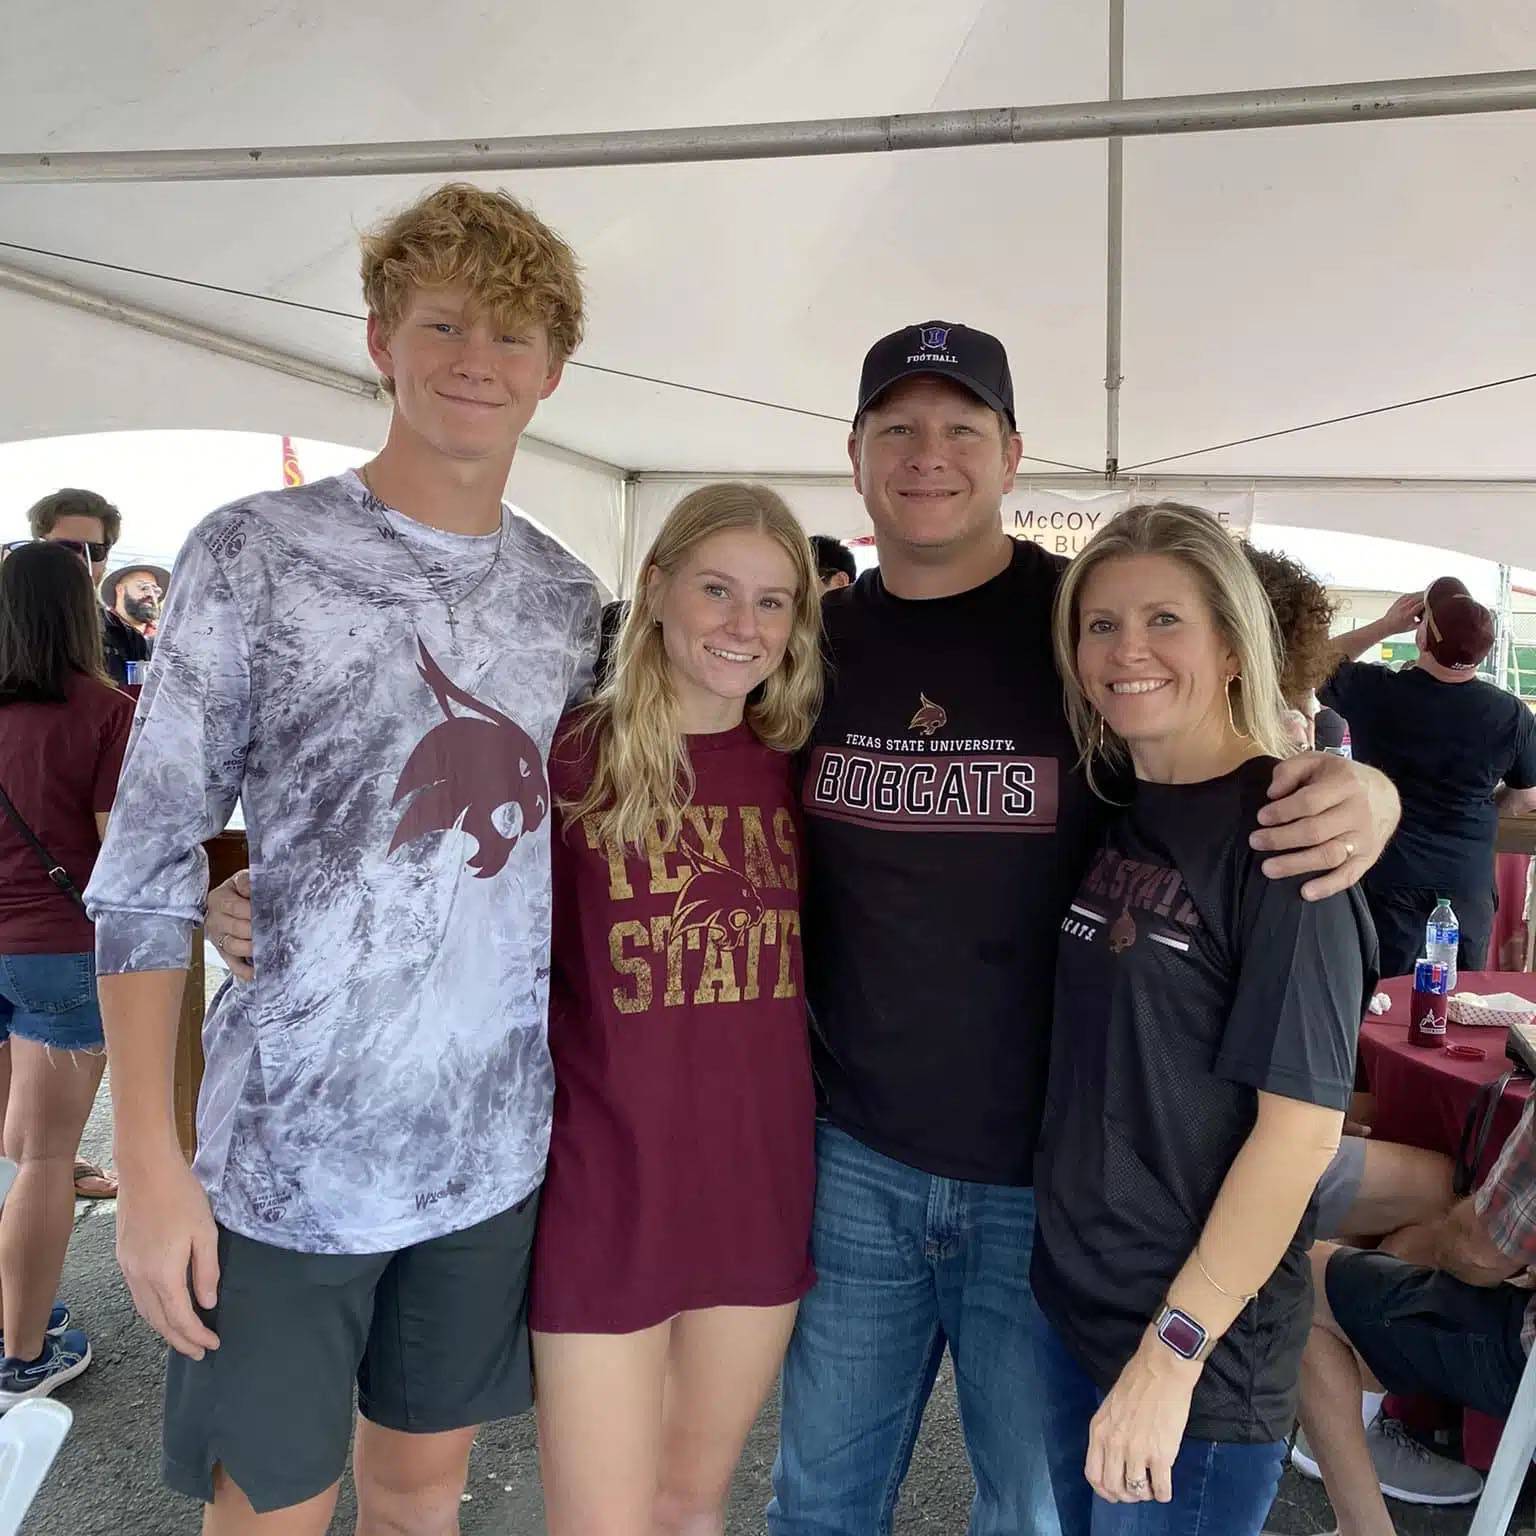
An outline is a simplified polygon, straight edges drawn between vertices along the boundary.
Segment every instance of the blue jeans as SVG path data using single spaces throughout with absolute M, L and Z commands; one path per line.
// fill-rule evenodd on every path
M 1094 1494 L 1084 1475 L 1091 1419 L 1106 1395 L 1080 1366 L 1037 1305 L 1035 1309 L 1035 1333 L 1040 1387 L 1046 1404 L 1046 1430 L 1050 1467 L 1063 1536 L 1260 1536 L 1280 1481 L 1286 1442 L 1251 1444 L 1216 1442 L 1185 1437 L 1172 1469 L 1172 1501 L 1111 1504 Z
M 97 998 L 94 952 L 81 953 L 0 955 L 0 1046 L 13 1035 L 53 1048 L 72 1051 L 100 1050 L 105 1042 Z
M 817 1191 L 812 1246 L 819 1283 L 802 1301 L 783 1369 L 781 1439 L 767 1519 L 771 1536 L 886 1536 L 944 1348 L 951 1352 L 966 1446 L 976 1485 L 968 1529 L 970 1536 L 1059 1536 L 1042 1435 L 1041 1394 L 1034 1378 L 1029 1270 L 1034 1228 L 1033 1190 L 937 1178 L 877 1153 L 826 1123 L 817 1132 Z

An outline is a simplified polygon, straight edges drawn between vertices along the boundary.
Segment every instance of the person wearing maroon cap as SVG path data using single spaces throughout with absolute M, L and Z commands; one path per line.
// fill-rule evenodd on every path
M 1042 1118 L 1058 932 L 1103 821 L 1080 771 L 1052 653 L 1051 608 L 1065 560 L 1005 535 L 1001 511 L 1022 455 L 1008 355 L 998 338 L 965 325 L 931 320 L 886 335 L 866 354 L 848 448 L 855 481 L 873 524 L 880 567 L 823 599 L 828 667 L 825 701 L 806 753 L 801 791 L 808 859 L 802 932 L 819 1104 L 813 1255 L 819 1283 L 803 1300 L 782 1375 L 781 1441 L 766 1524 L 773 1536 L 886 1536 L 941 1357 L 950 1354 L 975 1488 L 969 1536 L 1053 1536 L 1060 1530 L 1049 1478 L 1031 1325 L 1030 1257 L 1035 1223 L 1033 1156 Z M 1396 814 L 1395 794 L 1381 776 L 1335 757 L 1309 753 L 1277 768 L 1258 846 L 1295 851 L 1265 864 L 1269 876 L 1331 870 L 1307 895 L 1330 895 L 1357 879 L 1384 844 Z
M 1383 770 L 1399 789 L 1403 808 L 1401 822 L 1383 857 L 1364 879 L 1366 894 L 1378 931 L 1383 976 L 1407 975 L 1424 949 L 1426 921 L 1441 897 L 1449 899 L 1460 921 L 1459 970 L 1480 970 L 1486 965 L 1495 907 L 1493 865 L 1497 815 L 1536 811 L 1536 719 L 1519 698 L 1475 675 L 1494 645 L 1494 618 L 1456 577 L 1440 577 L 1426 591 L 1401 595 L 1382 618 L 1336 638 L 1341 663 L 1318 697 L 1349 720 L 1354 757 Z M 1356 659 L 1383 639 L 1412 631 L 1420 654 L 1416 663 L 1399 672 Z

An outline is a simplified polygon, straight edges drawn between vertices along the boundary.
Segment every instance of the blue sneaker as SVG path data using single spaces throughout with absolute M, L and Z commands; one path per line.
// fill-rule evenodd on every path
M 9 1355 L 0 1360 L 0 1414 L 27 1400 L 47 1396 L 63 1384 L 82 1374 L 91 1363 L 91 1349 L 84 1331 L 70 1329 L 58 1337 L 46 1336 L 43 1351 L 37 1360 L 28 1362 Z
M 63 1334 L 69 1327 L 72 1315 L 67 1304 L 59 1302 L 52 1307 L 45 1331 L 47 1335 L 56 1338 Z M 0 1331 L 0 1358 L 5 1355 L 3 1331 Z

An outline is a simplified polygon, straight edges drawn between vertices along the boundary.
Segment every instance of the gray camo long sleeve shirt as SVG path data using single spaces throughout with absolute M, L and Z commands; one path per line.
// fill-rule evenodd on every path
M 542 1181 L 553 1091 L 546 1032 L 550 900 L 548 750 L 557 719 L 589 683 L 600 601 L 589 570 L 521 515 L 504 507 L 501 534 L 470 538 L 433 530 L 390 511 L 353 474 L 250 498 L 213 513 L 194 530 L 179 558 L 105 844 L 87 894 L 102 974 L 185 968 L 207 895 L 205 840 L 225 826 L 239 798 L 250 844 L 256 980 L 223 987 L 206 1018 L 196 1168 L 220 1223 L 258 1241 L 312 1253 L 384 1253 L 472 1225 L 514 1205 Z

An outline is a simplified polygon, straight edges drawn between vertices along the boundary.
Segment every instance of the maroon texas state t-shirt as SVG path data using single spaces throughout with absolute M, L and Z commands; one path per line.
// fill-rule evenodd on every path
M 45 702 L 0 699 L 0 785 L 44 849 L 67 870 L 77 890 L 85 891 L 100 847 L 94 813 L 111 811 L 134 710 L 134 701 L 105 682 L 74 673 L 63 701 Z M 51 882 L 41 860 L 4 813 L 0 813 L 0 954 L 61 954 L 94 951 L 94 928 L 74 900 Z
M 550 1044 L 556 1083 L 550 1154 L 536 1239 L 530 1321 L 540 1331 L 627 1332 L 653 1325 L 681 1311 L 721 1305 L 779 1305 L 799 1299 L 814 1281 L 808 1248 L 814 1186 L 814 1110 L 799 936 L 800 843 L 791 758 L 762 745 L 746 725 L 722 734 L 686 738 L 696 786 L 678 838 L 664 846 L 653 836 L 639 853 L 603 844 L 588 821 L 573 825 L 562 815 L 554 826 Z M 590 780 L 592 752 L 578 730 L 558 737 L 548 765 L 555 801 L 575 799 Z

